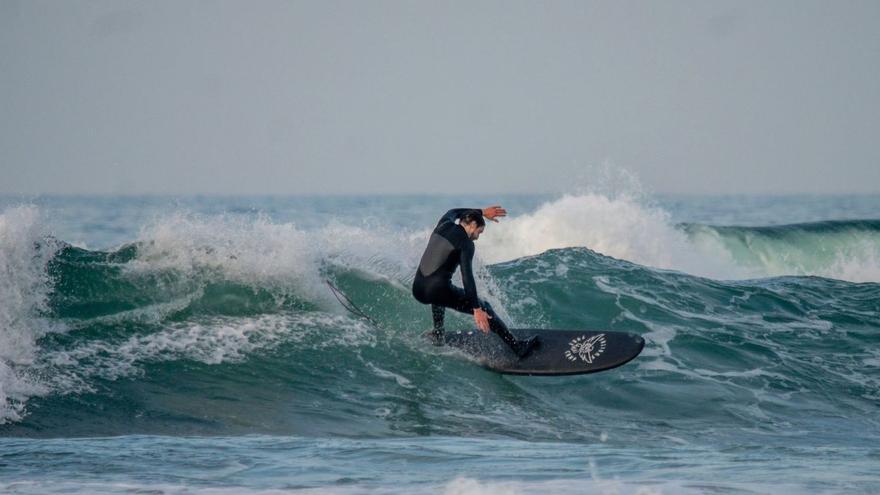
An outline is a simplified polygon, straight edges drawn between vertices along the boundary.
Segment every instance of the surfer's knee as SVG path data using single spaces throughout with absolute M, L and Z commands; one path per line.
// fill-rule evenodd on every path
M 423 304 L 429 304 L 425 296 L 423 287 L 418 283 L 414 283 L 412 287 L 412 294 L 415 299 L 419 302 Z

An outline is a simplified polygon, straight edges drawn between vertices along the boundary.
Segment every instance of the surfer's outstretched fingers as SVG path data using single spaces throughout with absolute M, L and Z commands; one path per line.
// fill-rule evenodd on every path
M 497 217 L 503 217 L 507 214 L 506 210 L 499 205 L 495 205 L 482 209 L 483 216 L 494 222 L 498 223 Z

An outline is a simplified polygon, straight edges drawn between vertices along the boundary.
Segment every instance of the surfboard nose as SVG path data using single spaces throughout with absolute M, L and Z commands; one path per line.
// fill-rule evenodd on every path
M 633 334 L 631 334 L 633 338 L 634 344 L 639 347 L 638 348 L 639 352 L 643 349 L 645 345 L 645 341 L 644 338 L 639 335 Z

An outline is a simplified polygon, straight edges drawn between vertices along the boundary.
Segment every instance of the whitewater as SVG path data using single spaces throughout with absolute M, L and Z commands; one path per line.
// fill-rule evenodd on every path
M 265 197 L 0 197 L 0 493 L 134 493 L 451 493 L 875 493 L 880 487 L 880 332 L 880 196 L 649 196 L 629 192 L 580 191 L 562 195 Z M 640 333 L 648 343 L 641 357 L 617 370 L 581 377 L 532 378 L 496 375 L 454 353 L 425 346 L 419 335 L 430 326 L 430 311 L 410 298 L 412 276 L 433 225 L 447 208 L 505 205 L 511 216 L 489 227 L 477 243 L 477 289 L 512 326 L 605 329 Z M 349 315 L 326 288 L 325 279 L 338 285 L 376 324 Z M 467 328 L 470 319 L 450 314 L 449 327 Z

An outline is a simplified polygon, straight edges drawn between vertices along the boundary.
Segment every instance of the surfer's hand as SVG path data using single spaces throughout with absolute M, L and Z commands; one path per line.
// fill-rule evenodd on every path
M 482 213 L 484 217 L 494 222 L 498 223 L 497 217 L 503 217 L 507 215 L 506 210 L 499 205 L 495 205 L 497 206 L 492 206 L 482 209 Z
M 490 328 L 489 323 L 490 316 L 481 308 L 476 308 L 473 312 L 474 319 L 477 327 L 480 330 L 484 333 L 488 333 Z

